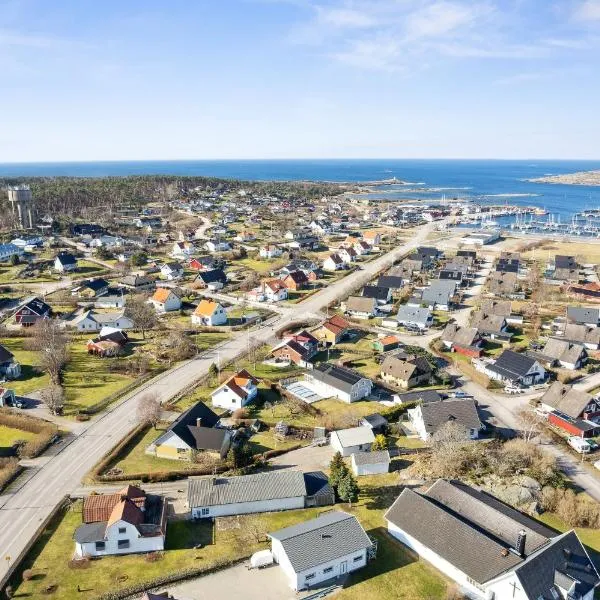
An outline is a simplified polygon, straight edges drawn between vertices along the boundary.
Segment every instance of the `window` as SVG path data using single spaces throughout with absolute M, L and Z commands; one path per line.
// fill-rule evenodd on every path
M 177 448 L 177 452 L 178 454 L 182 454 L 186 452 L 186 449 L 184 448 Z
M 353 562 L 358 562 L 362 560 L 363 560 L 363 556 L 362 555 L 358 555 L 360 556 L 357 556 L 353 558 Z
M 323 572 L 325 574 L 329 573 L 333 571 L 333 567 L 328 567 L 324 569 Z
M 201 511 L 202 516 L 210 515 L 209 514 L 209 508 L 202 508 Z
M 315 573 L 311 573 L 305 576 L 305 580 L 307 580 L 307 581 L 312 579 L 315 578 L 316 574 Z
M 118 549 L 125 549 L 130 547 L 130 541 L 128 540 L 118 540 Z
M 119 527 L 118 532 L 119 534 L 123 534 L 127 531 L 125 527 Z
M 95 543 L 95 550 L 98 551 L 104 551 L 105 549 L 105 542 L 103 541 L 99 541 Z

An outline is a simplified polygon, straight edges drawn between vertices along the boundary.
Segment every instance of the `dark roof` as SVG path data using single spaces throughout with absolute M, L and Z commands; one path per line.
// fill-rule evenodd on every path
M 199 429 L 196 427 L 197 419 L 201 419 L 201 429 L 209 428 L 213 428 L 220 418 L 208 407 L 203 402 L 199 402 L 179 416 L 172 424 L 169 429 L 185 442 L 190 448 L 197 448 L 197 440 L 192 429 Z M 207 440 L 208 438 L 203 434 L 199 434 L 202 439 Z M 220 449 L 221 445 L 217 447 Z
M 383 275 L 385 276 L 380 276 L 377 282 L 377 286 L 384 287 L 392 289 L 402 289 L 404 280 L 402 277 L 393 275 Z
M 476 251 L 464 250 L 458 250 L 456 255 L 459 256 L 464 256 L 473 258 L 477 258 L 477 253 Z
M 227 279 L 226 275 L 222 269 L 214 269 L 212 270 L 198 273 L 197 278 L 198 279 L 202 280 L 205 284 L 217 282 L 226 283 Z
M 555 269 L 577 269 L 578 265 L 577 261 L 574 256 L 560 255 L 555 255 Z
M 386 287 L 376 286 L 365 286 L 362 291 L 362 297 L 373 298 L 379 300 L 387 301 L 389 297 L 390 293 L 390 289 Z
M 498 357 L 493 365 L 487 367 L 491 370 L 510 380 L 516 380 L 526 375 L 536 361 L 532 358 L 524 354 L 515 352 L 511 350 L 504 350 Z
M 349 392 L 355 384 L 365 377 L 356 371 L 340 366 L 334 365 L 330 363 L 321 363 L 310 372 L 315 379 L 339 389 Z
M 29 300 L 19 307 L 18 311 L 25 307 L 37 315 L 42 316 L 50 314 L 51 308 L 49 305 L 39 298 L 36 297 Z
M 463 277 L 463 272 L 458 270 L 454 270 L 442 269 L 439 273 L 439 279 L 443 280 L 462 281 Z
M 0 364 L 4 363 L 11 362 L 14 357 L 13 353 L 11 352 L 6 348 L 2 345 L 0 343 Z
M 430 435 L 435 433 L 441 426 L 450 421 L 462 425 L 467 429 L 480 429 L 482 425 L 480 420 L 474 399 L 465 399 L 453 400 L 455 399 L 434 403 L 429 403 L 422 405 L 421 410 L 425 429 Z
M 106 531 L 107 521 L 100 521 L 98 522 L 81 524 L 74 532 L 74 538 L 77 543 L 91 543 L 104 540 Z
M 417 391 L 402 393 L 398 395 L 402 403 L 415 402 L 419 401 L 423 404 L 433 402 L 437 402 L 442 401 L 443 397 L 438 391 L 434 390 L 425 390 L 421 391 Z
M 188 482 L 188 504 L 190 508 L 197 507 L 203 507 L 278 499 L 301 497 L 306 496 L 306 487 L 304 475 L 301 471 L 291 470 L 283 470 L 271 472 L 225 478 L 207 477 L 189 477 Z
M 56 257 L 62 265 L 72 265 L 77 263 L 76 259 L 72 254 L 68 253 L 60 252 Z
M 372 543 L 355 516 L 343 512 L 333 511 L 321 515 L 314 519 L 267 534 L 273 539 L 279 540 L 295 572 L 299 573 L 313 568 L 353 553 L 362 551 L 371 547 Z
M 314 472 L 308 472 L 304 473 L 304 479 L 306 487 L 306 496 L 333 496 L 333 490 L 329 482 L 327 475 L 319 470 Z
M 87 288 L 95 292 L 108 287 L 109 283 L 105 280 L 100 278 L 101 279 L 93 279 L 87 280 L 80 285 Z
M 223 443 L 228 435 L 228 431 L 224 429 L 220 429 L 201 426 L 189 425 L 187 426 L 194 439 L 195 443 L 192 447 L 198 450 L 211 450 L 220 452 L 223 447 Z
M 371 427 L 375 429 L 387 426 L 389 422 L 382 415 L 378 413 L 373 414 L 364 416 L 362 420 L 367 422 Z

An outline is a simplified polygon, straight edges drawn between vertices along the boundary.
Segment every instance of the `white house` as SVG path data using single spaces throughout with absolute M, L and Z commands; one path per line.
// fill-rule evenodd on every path
M 385 515 L 389 534 L 416 553 L 456 583 L 461 593 L 475 600 L 518 600 L 565 599 L 592 600 L 600 577 L 574 530 L 560 534 L 481 491 L 461 483 L 438 480 L 427 491 L 420 493 L 406 487 Z
M 363 239 L 369 246 L 374 247 L 378 247 L 381 243 L 381 235 L 379 232 L 372 230 L 368 230 L 363 233 Z
M 334 397 L 349 403 L 359 400 L 369 395 L 372 390 L 372 381 L 357 372 L 347 368 L 329 363 L 321 363 L 304 376 L 306 381 L 310 383 L 310 387 L 323 398 Z
M 487 364 L 481 368 L 480 363 L 475 362 L 475 367 L 485 372 L 489 377 L 507 384 L 522 386 L 530 386 L 544 381 L 546 377 L 546 371 L 537 360 L 523 353 L 518 353 L 511 350 L 504 350 L 496 359 L 493 364 Z
M 325 259 L 323 263 L 323 270 L 331 272 L 336 271 L 344 268 L 344 262 L 338 254 L 334 253 Z
M 100 556 L 160 551 L 164 549 L 167 520 L 167 504 L 161 496 L 147 494 L 135 486 L 130 485 L 114 494 L 99 494 L 88 496 L 84 501 L 82 517 L 83 523 L 75 530 L 75 556 L 80 557 L 88 556 L 95 557 Z
M 181 309 L 182 303 L 178 295 L 172 290 L 168 288 L 157 288 L 155 292 L 148 302 L 152 304 L 157 312 L 169 312 L 179 310 Z
M 269 259 L 280 257 L 283 252 L 281 248 L 272 244 L 268 244 L 261 247 L 259 251 L 259 257 Z
M 134 325 L 133 321 L 122 312 L 102 313 L 91 310 L 87 310 L 71 321 L 67 322 L 67 326 L 74 326 L 78 331 L 82 332 L 91 331 L 96 332 L 101 330 L 102 328 L 107 327 L 118 329 L 131 329 Z
M 199 303 L 191 317 L 192 324 L 196 325 L 215 326 L 223 325 L 227 323 L 227 315 L 223 306 L 219 303 L 211 300 L 203 299 Z
M 339 511 L 330 511 L 312 520 L 285 528 L 268 534 L 272 541 L 271 551 L 274 559 L 287 576 L 291 590 L 299 591 L 345 575 L 367 565 L 368 553 L 373 544 L 355 516 Z
M 207 477 L 188 477 L 188 507 L 193 519 L 297 509 L 304 508 L 307 491 L 304 475 L 301 471 L 291 470 L 280 470 L 271 472 L 225 478 Z
M 277 302 L 285 300 L 288 298 L 288 289 L 285 285 L 281 279 L 273 279 L 264 282 L 263 286 L 263 293 L 266 300 L 270 302 Z
M 356 253 L 353 248 L 347 248 L 343 247 L 337 250 L 337 254 L 342 260 L 345 264 L 349 264 L 353 262 L 356 258 Z
M 231 246 L 228 242 L 208 240 L 204 245 L 204 249 L 205 249 L 212 253 L 223 252 L 231 250 Z
M 176 280 L 181 278 L 184 274 L 184 269 L 182 265 L 175 262 L 163 264 L 160 268 L 161 275 L 168 280 Z
M 480 419 L 475 401 L 471 399 L 454 399 L 445 401 L 420 404 L 414 408 L 407 411 L 410 422 L 423 441 L 429 440 L 434 433 L 446 423 L 452 422 L 465 428 L 465 437 L 472 439 L 477 439 L 483 427 Z
M 178 259 L 187 260 L 194 254 L 195 250 L 195 246 L 191 242 L 187 241 L 177 241 L 173 243 L 173 247 L 171 253 L 171 257 Z
M 214 391 L 211 394 L 212 403 L 213 407 L 220 407 L 232 411 L 236 410 L 243 407 L 250 402 L 257 396 L 258 390 L 257 386 L 260 381 L 245 370 L 240 370 Z
M 69 253 L 65 253 L 61 252 L 55 258 L 54 265 L 54 269 L 59 272 L 68 272 L 73 271 L 77 269 L 77 260 L 73 255 Z
M 348 429 L 333 431 L 330 437 L 330 444 L 334 451 L 339 452 L 345 457 L 349 457 L 353 454 L 361 452 L 370 452 L 372 444 L 375 440 L 375 436 L 371 428 L 365 427 L 356 427 Z
M 358 476 L 381 474 L 389 472 L 390 456 L 388 450 L 383 450 L 381 451 L 363 452 L 353 453 L 351 456 L 351 465 L 353 473 Z

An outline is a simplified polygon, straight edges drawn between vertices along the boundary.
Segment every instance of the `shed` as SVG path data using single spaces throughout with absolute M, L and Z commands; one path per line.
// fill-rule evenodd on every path
M 381 451 L 365 452 L 353 453 L 351 457 L 351 464 L 353 473 L 358 476 L 380 474 L 389 472 L 390 456 L 388 450 L 383 450 Z

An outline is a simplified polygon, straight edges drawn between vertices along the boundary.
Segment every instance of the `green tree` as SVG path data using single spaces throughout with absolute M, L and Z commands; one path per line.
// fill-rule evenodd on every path
M 212 363 L 209 368 L 208 373 L 210 378 L 213 383 L 216 382 L 219 374 L 219 370 L 216 364 Z
M 13 254 L 12 256 L 11 254 L 9 261 L 12 266 L 18 265 L 20 261 L 19 257 L 18 256 Z
M 353 502 L 357 501 L 360 490 L 357 482 L 351 473 L 347 470 L 345 474 L 340 480 L 337 488 L 340 499 L 347 502 L 351 505 Z
M 142 266 L 146 264 L 147 262 L 147 254 L 143 252 L 139 252 L 134 254 L 130 257 L 130 264 L 133 266 Z
M 339 485 L 340 481 L 348 471 L 347 467 L 340 452 L 336 452 L 333 457 L 330 463 L 330 468 L 329 481 L 331 486 L 335 488 Z
M 375 440 L 372 444 L 371 450 L 374 451 L 386 450 L 388 445 L 387 439 L 386 439 L 385 435 L 381 434 L 379 434 L 375 436 Z

